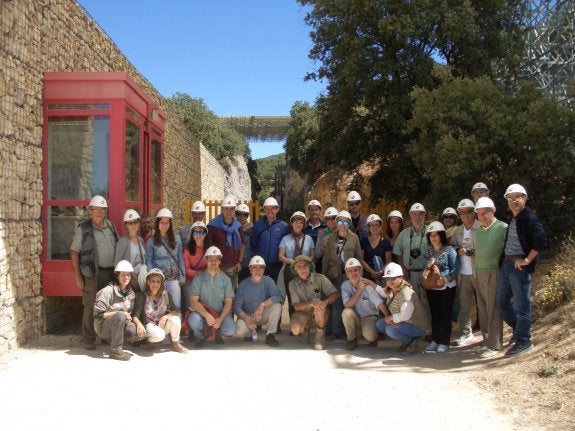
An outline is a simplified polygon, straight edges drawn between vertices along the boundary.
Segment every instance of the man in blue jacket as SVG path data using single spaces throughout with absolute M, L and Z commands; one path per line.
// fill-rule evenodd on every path
M 513 356 L 519 355 L 531 349 L 533 345 L 530 332 L 532 315 L 530 299 L 531 277 L 534 271 L 538 254 L 546 246 L 547 236 L 543 227 L 537 216 L 526 207 L 527 193 L 524 187 L 518 184 L 511 184 L 504 193 L 513 217 L 509 224 L 505 246 L 505 254 L 499 278 L 496 298 L 497 306 L 503 319 L 513 330 L 512 346 L 504 355 Z M 513 305 L 510 298 L 514 298 Z

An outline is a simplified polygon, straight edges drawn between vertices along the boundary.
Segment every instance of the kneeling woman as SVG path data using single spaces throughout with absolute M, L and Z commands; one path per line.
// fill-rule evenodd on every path
M 94 308 L 94 328 L 97 334 L 100 338 L 109 342 L 111 346 L 109 353 L 110 359 L 124 360 L 128 360 L 131 355 L 123 350 L 124 341 L 132 342 L 141 341 L 144 335 L 137 335 L 136 326 L 132 320 L 131 313 L 134 307 L 135 301 L 135 292 L 132 290 L 130 281 L 133 271 L 133 267 L 131 263 L 125 260 L 120 260 L 115 267 L 115 280 L 106 286 L 97 293 Z
M 410 284 L 403 279 L 403 272 L 401 266 L 395 263 L 390 263 L 385 267 L 383 277 L 386 281 L 385 295 L 391 299 L 388 303 L 389 314 L 385 318 L 377 320 L 376 325 L 378 332 L 385 333 L 391 338 L 401 342 L 401 349 L 407 354 L 415 353 L 419 349 L 416 339 L 424 335 L 430 328 L 430 323 L 426 313 L 423 309 L 417 294 L 413 290 Z
M 159 346 L 168 333 L 171 335 L 172 347 L 174 351 L 186 354 L 187 350 L 180 342 L 181 320 L 173 301 L 164 287 L 165 277 L 160 269 L 154 268 L 148 272 L 146 280 L 146 293 L 137 293 L 133 316 L 133 320 L 136 326 L 138 335 L 147 337 L 148 343 L 148 347 L 153 348 Z

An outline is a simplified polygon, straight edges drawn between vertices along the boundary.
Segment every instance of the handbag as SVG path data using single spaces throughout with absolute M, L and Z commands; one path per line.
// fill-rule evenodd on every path
M 423 271 L 422 276 L 422 287 L 429 290 L 440 289 L 444 287 L 444 285 L 438 286 L 438 282 L 441 278 L 439 267 L 435 264 L 431 265 L 433 266 L 428 267 Z

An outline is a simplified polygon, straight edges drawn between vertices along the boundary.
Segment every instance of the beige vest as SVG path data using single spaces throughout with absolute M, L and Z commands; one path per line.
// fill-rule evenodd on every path
M 414 312 L 408 322 L 413 324 L 422 330 L 426 332 L 430 330 L 430 323 L 428 318 L 422 307 L 420 300 L 413 290 L 410 284 L 405 281 L 403 281 L 400 289 L 394 296 L 391 302 L 388 306 L 389 311 L 393 314 L 400 312 L 401 306 L 405 301 L 411 301 L 414 306 Z

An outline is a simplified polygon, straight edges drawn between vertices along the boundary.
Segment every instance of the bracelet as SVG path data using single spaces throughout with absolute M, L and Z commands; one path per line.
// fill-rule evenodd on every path
M 530 262 L 530 261 L 527 257 L 523 259 L 525 260 L 525 261 L 528 265 Z

